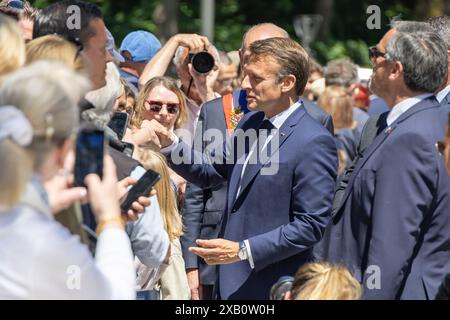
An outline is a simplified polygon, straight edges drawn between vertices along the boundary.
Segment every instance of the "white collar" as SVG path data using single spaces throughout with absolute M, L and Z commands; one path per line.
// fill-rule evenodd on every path
M 450 84 L 447 85 L 447 86 L 436 94 L 436 97 L 439 103 L 441 103 L 444 99 L 450 92 Z
M 269 121 L 277 128 L 275 129 L 279 129 L 291 114 L 299 108 L 302 104 L 300 100 L 299 100 L 288 108 L 289 109 L 284 110 L 281 112 L 270 118 Z
M 386 122 L 387 120 L 387 125 L 389 126 L 397 120 L 402 114 L 421 101 L 427 98 L 433 94 L 427 93 L 408 98 L 395 105 L 391 111 L 389 113 Z

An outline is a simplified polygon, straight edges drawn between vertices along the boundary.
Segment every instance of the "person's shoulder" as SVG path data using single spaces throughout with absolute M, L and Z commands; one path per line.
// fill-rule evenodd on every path
M 301 100 L 304 106 L 306 111 L 314 118 L 316 118 L 316 116 L 323 117 L 329 117 L 329 114 L 320 107 L 319 105 L 312 101 L 304 98 L 301 98 Z
M 223 97 L 222 96 L 208 101 L 203 104 L 202 109 L 206 109 L 207 110 L 213 108 L 217 108 L 218 105 L 222 106 Z

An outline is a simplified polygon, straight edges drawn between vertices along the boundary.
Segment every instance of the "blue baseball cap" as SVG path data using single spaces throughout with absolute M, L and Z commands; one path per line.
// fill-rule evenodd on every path
M 8 8 L 12 8 L 20 10 L 24 9 L 24 5 L 23 1 L 17 0 L 12 0 L 8 2 L 7 5 Z
M 161 42 L 151 33 L 143 30 L 139 30 L 129 33 L 123 40 L 120 48 L 120 52 L 125 58 L 125 60 L 135 62 L 147 62 L 158 52 L 161 47 Z M 127 58 L 122 52 L 127 51 L 131 54 L 131 58 Z

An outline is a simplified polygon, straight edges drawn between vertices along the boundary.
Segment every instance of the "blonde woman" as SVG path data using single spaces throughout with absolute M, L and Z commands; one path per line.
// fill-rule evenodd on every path
M 84 71 L 84 62 L 78 47 L 73 43 L 66 40 L 60 36 L 56 35 L 47 35 L 34 39 L 27 43 L 26 48 L 26 63 L 29 64 L 38 60 L 56 60 L 64 63 L 72 69 L 76 71 Z
M 356 300 L 360 299 L 362 291 L 360 284 L 345 267 L 322 262 L 323 263 L 308 263 L 299 268 L 294 278 L 291 291 L 286 294 L 286 299 L 299 300 Z
M 134 130 L 131 139 L 135 144 L 146 144 L 154 150 L 159 151 L 159 147 L 158 142 L 153 140 L 146 127 L 151 126 L 150 121 L 155 120 L 171 132 L 181 128 L 183 124 L 187 121 L 187 109 L 186 100 L 183 93 L 177 86 L 174 80 L 168 77 L 155 77 L 148 81 L 141 91 L 136 101 L 135 112 L 131 123 Z M 186 133 L 182 132 L 181 137 Z
M 160 181 L 154 186 L 158 195 L 158 200 L 165 229 L 171 242 L 171 254 L 167 268 L 162 274 L 158 284 L 160 288 L 161 299 L 168 300 L 180 299 L 181 300 L 190 300 L 190 290 L 188 286 L 187 278 L 185 270 L 185 264 L 182 255 L 180 240 L 182 233 L 182 221 L 177 206 L 175 192 L 170 179 L 168 167 L 164 156 L 159 153 L 147 149 L 141 148 L 139 151 L 141 160 L 145 169 L 151 169 L 159 173 L 161 177 Z
M 152 130 L 152 121 L 156 121 L 170 131 L 175 133 L 184 141 L 192 141 L 193 133 L 181 128 L 187 120 L 187 106 L 185 97 L 182 91 L 179 89 L 174 80 L 168 77 L 155 77 L 148 81 L 141 91 L 137 99 L 134 115 L 131 122 L 133 129 L 128 130 L 124 138 L 125 141 L 134 143 L 136 146 L 145 145 L 153 150 L 160 151 L 159 141 Z M 177 201 L 181 209 L 186 186 L 186 181 L 170 169 L 170 175 L 177 188 Z M 133 156 L 139 160 L 139 153 Z
M 21 31 L 17 24 L 17 22 L 3 14 L 0 14 L 0 83 L 5 75 L 19 68 L 24 65 L 25 61 L 25 43 L 22 37 Z
M 68 69 L 64 64 L 41 61 L 21 69 L 4 80 L 0 88 L 0 187 L 0 254 L 1 260 L 0 285 L 0 299 L 134 299 L 135 276 L 130 242 L 125 232 L 118 201 L 119 197 L 115 167 L 110 157 L 105 157 L 103 181 L 97 175 L 88 175 L 85 180 L 90 203 L 98 223 L 96 254 L 94 259 L 86 246 L 81 244 L 78 237 L 72 235 L 62 226 L 54 220 L 52 208 L 61 200 L 48 185 L 64 178 L 61 171 L 68 155 L 73 148 L 73 136 L 77 129 L 78 111 L 77 102 L 88 88 L 88 80 Z M 58 189 L 59 194 L 67 189 L 67 182 Z M 81 190 L 77 190 L 78 196 L 73 201 L 81 200 Z

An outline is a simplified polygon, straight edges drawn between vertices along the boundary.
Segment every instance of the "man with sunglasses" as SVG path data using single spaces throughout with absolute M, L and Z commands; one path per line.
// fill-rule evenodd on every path
M 340 203 L 320 245 L 321 251 L 316 251 L 318 258 L 337 263 L 342 263 L 353 271 L 355 277 L 364 285 L 364 299 L 433 299 L 450 265 L 450 221 L 449 217 L 450 199 L 450 179 L 436 144 L 443 136 L 446 123 L 446 112 L 433 95 L 447 77 L 447 49 L 442 39 L 435 32 L 403 32 L 402 29 L 430 30 L 414 23 L 408 28 L 400 22 L 387 32 L 375 48 L 369 51 L 373 67 L 370 89 L 386 101 L 390 109 L 383 129 L 366 148 L 360 158 L 355 164 Z

